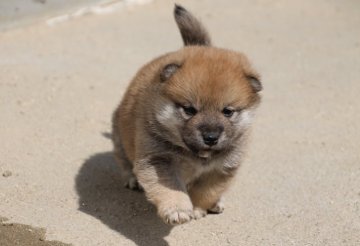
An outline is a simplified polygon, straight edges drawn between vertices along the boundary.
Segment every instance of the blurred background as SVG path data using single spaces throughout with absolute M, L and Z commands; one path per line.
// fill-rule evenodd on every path
M 0 3 L 0 31 L 27 26 L 42 21 L 50 19 L 50 25 L 51 21 L 58 22 L 64 21 L 68 19 L 93 13 L 109 13 L 121 7 L 128 5 L 150 2 L 152 0 L 77 0 L 73 1 L 63 0 L 13 0 L 9 1 L 3 0 Z M 51 17 L 57 17 L 53 19 L 53 21 Z

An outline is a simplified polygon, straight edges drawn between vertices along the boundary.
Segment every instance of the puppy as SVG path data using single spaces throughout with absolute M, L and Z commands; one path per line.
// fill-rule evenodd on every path
M 130 84 L 121 103 L 113 114 L 113 139 L 115 156 L 121 167 L 127 186 L 132 189 L 144 189 L 146 196 L 157 208 L 159 216 L 168 224 L 180 224 L 205 216 L 208 212 L 219 213 L 223 212 L 222 196 L 229 186 L 240 165 L 254 111 L 260 101 L 259 92 L 262 88 L 258 75 L 251 67 L 247 59 L 243 54 L 228 50 L 212 47 L 208 33 L 199 21 L 183 7 L 176 5 L 174 12 L 176 22 L 180 30 L 185 47 L 177 51 L 166 54 L 152 61 L 140 69 Z

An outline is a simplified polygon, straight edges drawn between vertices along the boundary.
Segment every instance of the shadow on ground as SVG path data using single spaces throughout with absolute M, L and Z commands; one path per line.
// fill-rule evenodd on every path
M 120 171 L 110 151 L 93 155 L 82 166 L 76 178 L 76 187 L 79 197 L 79 210 L 92 216 L 98 219 L 115 231 L 117 231 L 127 238 L 131 240 L 139 246 L 165 246 L 169 244 L 163 238 L 170 233 L 171 227 L 166 225 L 157 217 L 155 207 L 147 202 L 143 193 L 132 191 L 123 187 L 123 182 L 120 178 Z

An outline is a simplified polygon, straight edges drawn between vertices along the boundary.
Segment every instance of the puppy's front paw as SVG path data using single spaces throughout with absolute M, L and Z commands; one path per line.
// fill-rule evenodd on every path
M 199 219 L 206 216 L 207 215 L 207 211 L 203 209 L 196 207 L 193 212 L 194 212 L 194 219 L 198 220 Z
M 194 215 L 192 206 L 173 206 L 171 207 L 165 207 L 160 210 L 159 209 L 159 214 L 162 219 L 163 219 L 165 223 L 172 225 L 177 225 L 182 224 L 188 222 L 194 218 Z
M 223 212 L 225 208 L 224 203 L 222 199 L 220 199 L 212 208 L 208 210 L 211 213 L 219 214 Z

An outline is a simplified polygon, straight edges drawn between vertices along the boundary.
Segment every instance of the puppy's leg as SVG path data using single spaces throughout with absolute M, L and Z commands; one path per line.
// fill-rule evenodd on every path
M 189 221 L 193 218 L 193 206 L 189 197 L 186 191 L 185 185 L 179 177 L 171 157 L 163 156 L 153 156 L 136 161 L 134 170 L 140 183 L 143 187 L 147 197 L 157 208 L 159 216 L 167 223 L 173 225 L 185 223 Z
M 112 140 L 113 138 L 114 148 L 114 154 L 115 158 L 121 169 L 121 174 L 124 181 L 124 186 L 127 188 L 134 190 L 142 190 L 142 188 L 139 184 L 132 170 L 133 166 L 131 162 L 127 158 L 120 139 L 116 129 L 114 131 L 116 134 L 113 133 Z
M 132 166 L 131 162 L 124 157 L 122 157 L 120 153 L 115 152 L 115 158 L 117 162 L 118 162 L 120 166 L 122 179 L 124 180 L 124 187 L 125 187 L 132 190 L 137 190 L 142 191 L 143 189 L 137 180 L 132 170 L 133 167 Z
M 215 204 L 212 208 L 208 209 L 209 214 L 210 213 L 219 214 L 223 212 L 225 208 L 224 204 L 224 200 L 222 196 L 220 198 Z
M 132 170 L 133 168 L 132 164 L 131 163 L 125 156 L 123 152 L 118 150 L 119 149 L 115 149 L 114 154 L 116 160 L 120 167 L 121 171 L 122 178 L 124 181 L 124 186 L 127 188 L 134 190 L 142 190 L 142 188 L 139 184 Z
M 194 207 L 194 215 L 196 220 L 206 215 L 208 211 L 215 213 L 221 213 L 224 209 L 224 205 L 222 200 L 222 196 L 230 184 L 232 179 L 233 175 L 228 175 L 216 172 L 210 172 L 212 173 L 205 174 L 198 179 L 195 184 L 190 187 L 189 192 L 190 197 Z

